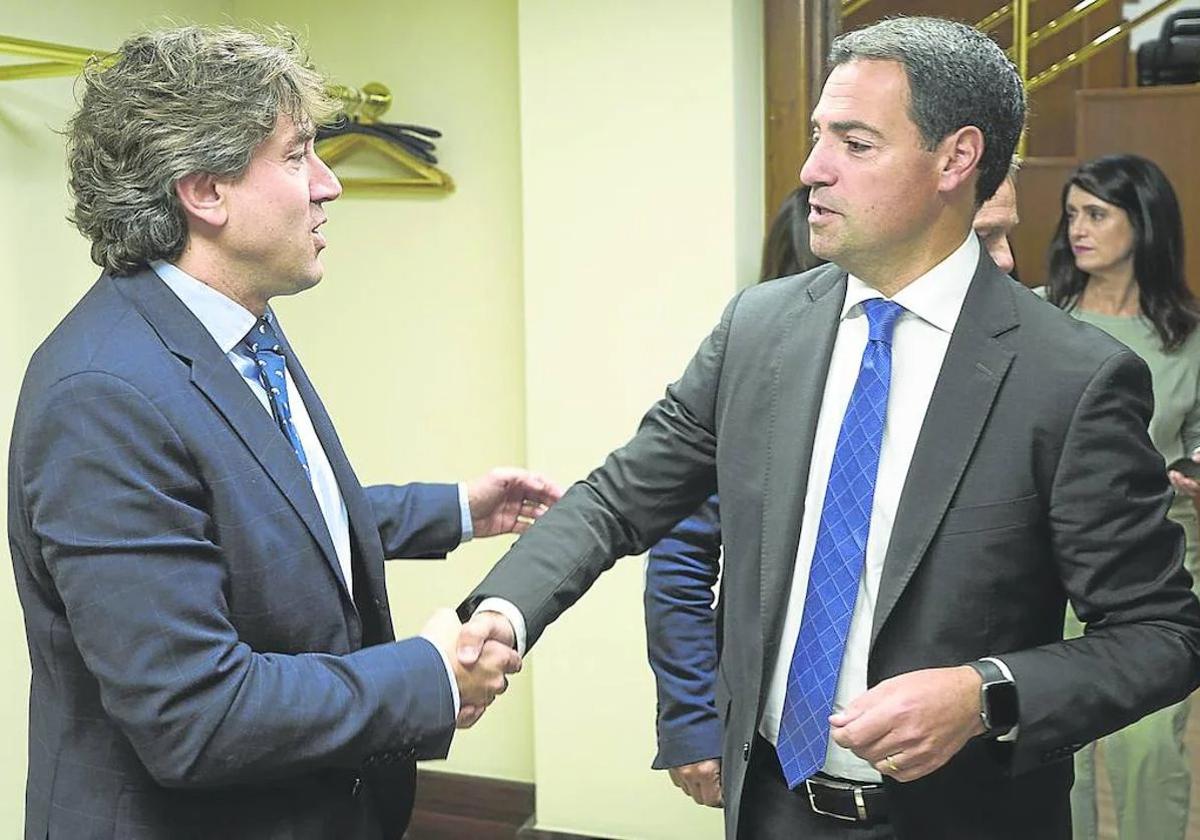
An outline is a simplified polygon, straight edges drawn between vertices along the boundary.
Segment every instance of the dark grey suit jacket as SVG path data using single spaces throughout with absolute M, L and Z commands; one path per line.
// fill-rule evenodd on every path
M 413 757 L 444 756 L 453 730 L 452 698 L 440 654 L 424 639 L 393 643 L 383 557 L 444 555 L 462 537 L 457 491 L 454 485 L 360 486 L 321 402 L 289 346 L 289 368 L 338 482 L 351 529 L 354 592 L 348 590 L 311 485 L 278 427 L 198 320 L 153 273 L 130 277 L 103 276 L 35 353 L 22 388 L 11 445 L 8 530 L 32 663 L 25 835 L 28 840 L 243 838 L 247 840 L 399 837 L 407 820 L 414 784 Z
M 1013 747 L 973 741 L 942 769 L 915 783 L 894 785 L 895 824 L 901 838 L 1068 838 L 1073 749 L 1186 695 L 1200 680 L 1200 609 L 1182 565 L 1183 532 L 1163 518 L 1171 499 L 1163 464 L 1145 432 L 1153 408 L 1148 369 L 1129 349 L 1052 307 L 1002 274 L 982 254 L 928 408 L 897 512 L 878 595 L 868 667 L 868 684 L 914 669 L 956 665 L 986 655 L 1003 655 L 1020 689 L 1020 736 Z M 527 617 L 530 644 L 618 557 L 642 552 L 719 486 L 726 557 L 723 588 L 725 631 L 716 692 L 725 727 L 723 766 L 728 837 L 735 837 L 748 749 L 761 712 L 768 672 L 778 653 L 785 604 L 796 553 L 815 427 L 846 286 L 846 274 L 834 265 L 748 289 L 733 301 L 682 377 L 648 413 L 634 438 L 564 497 L 497 565 L 467 602 L 489 594 L 510 599 Z M 1081 640 L 1061 640 L 1067 598 L 1090 629 Z

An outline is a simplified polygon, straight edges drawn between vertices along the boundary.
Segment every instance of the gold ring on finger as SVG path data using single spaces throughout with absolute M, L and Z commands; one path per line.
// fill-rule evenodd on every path
M 898 773 L 901 769 L 896 763 L 893 755 L 887 755 L 884 760 L 889 769 L 894 773 Z

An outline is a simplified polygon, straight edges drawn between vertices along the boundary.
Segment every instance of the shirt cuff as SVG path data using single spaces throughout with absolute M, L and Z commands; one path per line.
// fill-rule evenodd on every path
M 452 664 L 449 658 L 433 640 L 425 636 L 420 637 L 428 641 L 441 658 L 446 672 L 450 687 L 452 697 L 454 717 L 456 720 L 460 710 L 461 704 L 460 695 Z
M 483 611 L 492 611 L 503 615 L 511 624 L 516 642 L 516 649 L 519 656 L 524 657 L 526 642 L 526 625 L 522 613 L 514 604 L 502 598 L 490 597 L 484 599 L 475 610 L 476 613 Z
M 469 503 L 467 484 L 463 482 L 458 483 L 461 530 L 461 535 L 460 544 L 466 543 L 472 540 L 474 535 L 472 518 Z
M 984 657 L 980 660 L 991 662 L 997 666 L 1008 681 L 1015 683 L 1012 673 L 1008 666 L 1001 659 L 994 657 Z M 995 740 L 1001 742 L 1014 742 L 1017 738 L 1019 731 L 1019 725 L 1017 725 L 1003 735 L 997 736 Z

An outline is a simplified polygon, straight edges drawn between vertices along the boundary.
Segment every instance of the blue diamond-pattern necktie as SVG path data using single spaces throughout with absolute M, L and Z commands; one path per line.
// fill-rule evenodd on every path
M 273 417 L 294 451 L 302 467 L 308 472 L 309 466 L 292 419 L 285 376 L 286 363 L 279 338 L 268 315 L 260 318 L 241 343 L 253 354 L 260 382 L 266 390 Z
M 794 789 L 824 765 L 831 730 L 828 722 L 863 568 L 891 378 L 891 344 L 894 325 L 904 308 L 890 300 L 872 299 L 861 303 L 868 320 L 868 338 L 858 375 L 845 412 L 835 448 L 815 544 L 800 627 L 789 671 L 777 746 L 778 756 L 789 788 Z

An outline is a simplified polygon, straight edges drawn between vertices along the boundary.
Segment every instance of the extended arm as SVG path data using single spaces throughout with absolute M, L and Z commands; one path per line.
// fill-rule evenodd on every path
M 375 753 L 411 751 L 424 744 L 447 743 L 453 726 L 450 690 L 438 651 L 423 638 L 372 647 L 348 655 L 260 653 L 238 637 L 227 598 L 231 570 L 240 562 L 213 542 L 216 532 L 210 511 L 211 491 L 198 476 L 192 455 L 150 397 L 115 376 L 85 372 L 55 384 L 35 416 L 29 417 L 16 471 L 39 552 L 23 557 L 47 599 L 59 600 L 83 666 L 96 678 L 104 707 L 123 730 L 149 772 L 163 785 L 188 787 L 258 781 L 323 766 L 358 767 Z M 288 570 L 283 553 L 278 568 Z
M 737 303 L 736 298 L 713 333 L 704 341 L 683 376 L 647 414 L 633 439 L 606 459 L 605 463 L 571 488 L 537 525 L 518 541 L 459 609 L 468 616 L 484 597 L 495 596 L 515 604 L 526 621 L 527 645 L 530 649 L 547 625 L 574 603 L 617 558 L 643 552 L 716 489 L 716 399 L 730 321 Z

